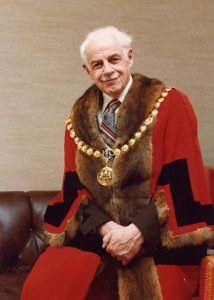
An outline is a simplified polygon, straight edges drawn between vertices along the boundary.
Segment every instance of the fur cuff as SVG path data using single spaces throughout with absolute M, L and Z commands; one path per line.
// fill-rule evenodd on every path
M 168 248 L 179 248 L 185 246 L 194 246 L 201 245 L 210 241 L 214 239 L 214 232 L 208 227 L 201 228 L 191 232 L 177 235 L 173 236 L 167 224 L 161 231 L 162 244 Z
M 72 218 L 67 221 L 67 224 L 64 232 L 58 234 L 52 233 L 46 231 L 44 232 L 45 238 L 45 243 L 47 246 L 51 246 L 60 247 L 65 245 L 67 241 L 74 238 L 78 229 L 80 223 L 82 219 L 82 208 L 87 204 L 89 200 L 84 196 L 77 211 L 77 212 Z
M 159 225 L 162 226 L 167 223 L 169 215 L 169 208 L 165 200 L 164 194 L 164 190 L 160 190 L 155 197 L 155 205 L 157 210 L 158 218 Z
M 64 245 L 65 243 L 65 232 L 63 232 L 59 234 L 52 233 L 45 231 L 44 233 L 44 237 L 45 243 L 47 246 L 51 246 L 60 247 Z
M 164 190 L 160 190 L 155 198 L 155 203 L 157 210 L 158 215 L 158 219 L 161 229 L 161 237 L 162 245 L 168 248 L 168 249 L 173 248 L 178 248 L 186 246 L 194 246 L 201 245 L 205 243 L 209 244 L 210 242 L 214 240 L 214 232 L 208 227 L 206 227 L 200 228 L 194 231 L 177 235 L 173 235 L 169 228 L 168 219 L 169 213 L 169 209 L 165 200 L 164 194 Z

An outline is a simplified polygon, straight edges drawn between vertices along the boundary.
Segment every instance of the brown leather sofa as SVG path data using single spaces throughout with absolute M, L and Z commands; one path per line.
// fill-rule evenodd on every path
M 19 300 L 21 294 L 22 286 L 32 267 L 39 256 L 45 248 L 43 237 L 43 220 L 44 214 L 48 201 L 54 197 L 57 193 L 57 191 L 34 191 L 30 192 L 0 192 L 0 300 Z M 201 297 L 194 298 L 194 300 L 214 300 L 214 256 L 210 256 L 205 258 L 202 264 L 201 281 L 200 291 Z
M 23 283 L 25 280 L 36 260 L 44 249 L 43 228 L 43 217 L 48 201 L 58 192 L 50 191 L 37 191 L 33 192 L 0 192 L 0 300 L 19 300 Z

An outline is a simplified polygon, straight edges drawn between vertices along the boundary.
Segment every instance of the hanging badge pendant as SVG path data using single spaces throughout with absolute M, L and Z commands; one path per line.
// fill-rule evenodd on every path
M 112 168 L 107 166 L 107 165 L 101 169 L 97 175 L 97 181 L 103 186 L 108 186 L 112 184 L 112 174 L 113 176 Z

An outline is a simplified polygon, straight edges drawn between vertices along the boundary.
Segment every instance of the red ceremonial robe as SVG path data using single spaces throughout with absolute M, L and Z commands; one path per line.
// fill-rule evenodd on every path
M 206 187 L 202 160 L 197 135 L 197 121 L 191 105 L 185 95 L 173 88 L 169 93 L 159 108 L 155 125 L 152 134 L 152 174 L 150 182 L 151 195 L 155 195 L 160 188 L 164 189 L 166 201 L 169 208 L 169 229 L 174 236 L 184 233 L 190 233 L 207 226 L 211 228 L 214 222 L 210 198 Z M 81 300 L 85 298 L 100 262 L 99 254 L 70 247 L 57 248 L 49 247 L 47 251 L 39 258 L 24 286 L 22 300 L 65 299 Z M 169 250 L 162 246 L 153 252 L 164 300 L 188 300 L 197 295 L 197 288 L 199 277 L 199 269 L 200 261 L 206 252 L 206 244 L 201 247 L 192 246 Z M 93 195 L 91 197 L 80 181 L 76 172 L 76 155 L 77 147 L 75 141 L 70 135 L 69 130 L 65 130 L 65 164 L 63 184 L 61 193 L 50 202 L 46 215 L 46 231 L 60 235 L 65 229 L 68 220 L 75 214 L 84 195 L 88 196 L 93 202 Z M 95 294 L 92 299 L 113 299 L 106 289 L 101 298 Z

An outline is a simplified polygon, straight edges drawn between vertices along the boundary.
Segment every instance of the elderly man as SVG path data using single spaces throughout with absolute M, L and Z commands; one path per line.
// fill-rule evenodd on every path
M 167 87 L 163 82 L 137 74 L 130 74 L 134 59 L 130 36 L 114 27 L 99 28 L 88 34 L 80 49 L 84 69 L 94 84 L 75 103 L 66 120 L 65 145 L 65 169 L 62 192 L 50 202 L 45 215 L 45 236 L 47 245 L 60 247 L 51 247 L 40 257 L 24 286 L 22 299 L 72 299 L 76 300 L 91 299 L 150 300 L 154 299 L 175 300 L 187 300 L 197 295 L 198 274 L 200 261 L 206 253 L 206 243 L 214 238 L 211 226 L 214 222 L 213 211 L 205 185 L 203 168 L 197 136 L 197 120 L 187 97 L 176 89 Z

